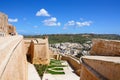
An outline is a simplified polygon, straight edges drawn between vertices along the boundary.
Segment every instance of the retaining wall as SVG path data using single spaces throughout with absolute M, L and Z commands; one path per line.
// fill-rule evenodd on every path
M 70 56 L 68 56 L 62 55 L 61 60 L 64 60 L 68 61 L 68 62 L 74 70 L 76 74 L 80 76 L 81 65 L 79 61 L 75 59 Z

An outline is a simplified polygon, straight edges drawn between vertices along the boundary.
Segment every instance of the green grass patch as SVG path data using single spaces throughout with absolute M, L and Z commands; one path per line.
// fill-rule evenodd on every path
M 63 61 L 59 60 L 51 59 L 50 64 L 48 67 L 46 72 L 48 73 L 55 74 L 66 74 L 62 71 L 64 70 L 63 67 L 67 67 L 67 65 L 62 65 Z
M 39 75 L 41 78 L 42 79 L 44 73 L 47 72 L 45 73 L 55 74 L 53 75 L 58 74 L 65 74 L 63 70 L 64 70 L 63 67 L 67 67 L 67 65 L 62 65 L 63 61 L 51 59 L 50 64 L 51 65 L 44 65 L 34 64 L 34 65 L 36 69 L 39 74 Z
M 51 70 L 47 70 L 48 73 L 55 74 L 66 74 L 63 72 L 56 72 Z
M 38 73 L 42 80 L 43 75 L 47 68 L 47 65 L 43 65 L 35 64 L 34 65 Z
M 48 68 L 60 67 L 67 67 L 67 65 L 49 65 Z
M 51 70 L 65 70 L 62 68 L 54 68 Z
M 61 64 L 61 61 L 59 60 L 55 60 L 51 59 L 50 64 Z

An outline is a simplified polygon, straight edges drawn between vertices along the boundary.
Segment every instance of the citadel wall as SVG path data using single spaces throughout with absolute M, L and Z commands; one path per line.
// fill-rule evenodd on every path
M 119 77 L 120 71 L 119 67 L 120 69 L 120 41 L 111 40 L 95 39 L 93 41 L 93 46 L 90 52 L 90 54 L 93 56 L 83 56 L 81 59 L 81 63 L 82 67 L 81 69 L 80 80 L 94 80 L 92 79 L 97 80 L 120 80 L 120 75 Z
M 0 48 L 0 80 L 27 80 L 27 69 L 28 71 L 27 67 L 27 63 L 26 54 L 24 52 L 24 48 L 23 37 L 21 36 L 14 36 L 10 37 L 6 37 L 2 38 L 1 36 L 0 41 L 1 42 L 0 45 L 1 45 Z

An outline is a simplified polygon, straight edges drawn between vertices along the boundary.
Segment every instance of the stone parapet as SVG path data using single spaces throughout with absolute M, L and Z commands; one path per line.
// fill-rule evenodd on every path
M 68 61 L 68 62 L 75 72 L 76 74 L 80 76 L 81 66 L 80 62 L 78 62 L 80 61 L 73 58 L 70 56 L 68 56 L 62 55 L 61 60 L 65 60 Z
M 120 80 L 120 68 L 119 70 L 120 66 L 120 57 L 115 57 L 101 56 L 85 56 L 81 58 L 82 64 L 81 75 L 81 79 L 79 80 Z
M 91 48 L 90 54 L 92 55 L 96 55 L 109 56 L 120 56 L 120 41 L 116 40 L 111 40 L 97 39 L 93 39 L 92 43 L 93 42 L 92 50 Z

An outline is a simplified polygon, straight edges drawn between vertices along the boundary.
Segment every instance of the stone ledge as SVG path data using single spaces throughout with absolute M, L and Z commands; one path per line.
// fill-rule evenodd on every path
M 92 71 L 97 72 L 95 73 L 94 74 L 95 75 L 100 75 L 100 78 L 102 75 L 103 78 L 110 80 L 120 80 L 120 75 L 119 77 L 120 71 L 119 67 L 120 69 L 120 57 L 115 57 L 101 56 L 85 56 L 81 58 L 82 63 L 82 67 L 86 68 L 87 70 L 89 68 L 87 68 L 88 67 L 92 69 L 91 73 Z M 82 79 L 80 80 L 86 80 L 82 78 L 87 77 L 86 76 L 87 74 L 86 72 L 86 75 L 83 75 L 83 73 L 85 73 L 85 70 L 81 72 Z M 88 76 L 93 74 L 90 73 L 88 73 L 89 75 Z M 87 65 L 88 66 L 86 67 L 85 67 L 86 65 Z M 90 80 L 92 79 L 87 79 Z M 85 66 L 84 64 L 85 64 L 86 64 Z

